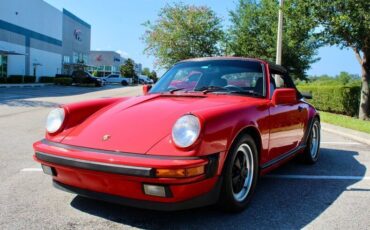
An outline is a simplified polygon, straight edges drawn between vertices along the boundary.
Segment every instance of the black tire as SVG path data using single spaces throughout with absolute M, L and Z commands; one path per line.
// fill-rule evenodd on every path
M 255 189 L 257 184 L 259 168 L 258 170 L 258 153 L 256 145 L 254 139 L 249 135 L 244 135 L 237 139 L 230 150 L 226 161 L 224 166 L 223 175 L 223 180 L 219 202 L 219 204 L 223 210 L 230 212 L 239 212 L 243 210 L 247 207 L 251 200 Z M 233 178 L 236 179 L 238 174 L 242 175 L 245 172 L 241 170 L 238 171 L 237 162 L 238 161 L 237 156 L 239 159 L 239 166 L 241 157 L 245 156 L 244 150 L 248 151 L 250 161 L 254 166 L 244 174 L 250 177 L 246 176 L 244 180 L 239 177 L 237 183 L 233 183 Z M 242 187 L 239 192 L 240 186 L 240 180 L 242 180 Z M 242 193 L 243 190 L 244 188 L 246 193 Z M 244 187 L 247 183 L 248 187 Z M 252 176 L 249 174 L 253 172 Z M 239 191 L 234 192 L 235 189 Z M 237 195 L 242 194 L 240 197 Z
M 124 80 L 121 82 L 122 87 L 123 86 L 128 86 L 128 82 Z
M 320 150 L 321 130 L 321 126 L 319 120 L 316 118 L 314 118 L 312 125 L 310 128 L 311 129 L 307 140 L 306 146 L 303 153 L 302 158 L 303 162 L 309 164 L 313 164 L 317 162 L 320 154 Z

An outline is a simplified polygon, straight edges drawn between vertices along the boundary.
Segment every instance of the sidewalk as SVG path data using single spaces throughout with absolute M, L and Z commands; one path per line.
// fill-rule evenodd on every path
M 29 83 L 27 84 L 0 84 L 0 88 L 16 88 L 33 87 L 42 87 L 50 85 L 53 85 L 53 83 Z
M 365 132 L 356 131 L 351 129 L 345 128 L 338 126 L 322 122 L 321 123 L 322 130 L 329 132 L 346 137 L 365 144 L 370 145 L 370 134 L 364 133 Z

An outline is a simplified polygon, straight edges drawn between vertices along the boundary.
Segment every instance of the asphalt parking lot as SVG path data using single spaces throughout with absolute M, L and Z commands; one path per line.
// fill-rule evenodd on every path
M 41 88 L 18 88 L 0 89 L 0 229 L 111 229 L 115 228 L 172 229 L 290 229 L 304 228 L 311 229 L 370 229 L 370 223 L 370 146 L 330 133 L 322 132 L 321 154 L 319 162 L 312 166 L 302 164 L 296 161 L 292 161 L 281 168 L 260 179 L 254 199 L 248 209 L 238 214 L 225 214 L 213 207 L 208 207 L 192 210 L 168 213 L 136 209 L 91 200 L 57 190 L 51 186 L 51 178 L 41 172 L 38 164 L 32 160 L 32 143 L 43 137 L 45 118 L 49 110 L 59 104 L 96 98 L 118 96 L 135 96 L 141 93 L 140 87 L 127 87 L 109 86 L 101 88 L 64 87 L 48 86 Z

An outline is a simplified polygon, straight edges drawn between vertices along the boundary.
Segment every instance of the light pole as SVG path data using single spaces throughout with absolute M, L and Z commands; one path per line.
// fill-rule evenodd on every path
M 278 19 L 278 25 L 277 38 L 277 42 L 276 59 L 276 64 L 281 65 L 282 61 L 282 45 L 283 27 L 283 8 L 284 0 L 280 0 L 279 12 Z

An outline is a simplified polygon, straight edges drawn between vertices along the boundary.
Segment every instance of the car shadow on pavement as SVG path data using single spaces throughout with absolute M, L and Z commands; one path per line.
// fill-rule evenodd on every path
M 337 180 L 287 179 L 262 177 L 250 205 L 244 212 L 233 214 L 223 212 L 214 206 L 182 211 L 170 212 L 160 212 L 133 208 L 107 203 L 77 196 L 71 202 L 72 207 L 86 213 L 119 223 L 135 227 L 147 229 L 197 229 L 201 228 L 224 229 L 228 228 L 237 229 L 254 229 L 303 228 L 314 220 L 333 204 L 342 193 L 349 190 L 356 191 L 347 188 L 360 180 Z M 336 175 L 357 176 L 364 177 L 366 168 L 355 159 L 357 152 L 344 150 L 321 148 L 321 157 L 318 163 L 314 165 L 305 165 L 293 160 L 271 174 L 308 175 Z
M 52 85 L 54 86 L 50 86 L 31 88 L 4 88 L 0 90 L 0 105 L 4 105 L 12 107 L 53 107 L 58 106 L 58 104 L 52 105 L 46 101 L 41 101 L 41 98 L 51 97 L 49 98 L 57 97 L 72 96 L 85 94 L 95 92 L 119 88 L 123 87 L 119 85 L 109 85 L 102 87 L 91 87 L 69 86 L 56 86 Z M 36 98 L 38 100 L 31 100 Z
M 52 108 L 57 107 L 61 104 L 50 102 L 45 101 L 41 101 L 27 100 L 20 99 L 18 100 L 11 100 L 3 102 L 0 102 L 0 106 L 2 104 L 4 104 L 11 107 L 43 107 Z

